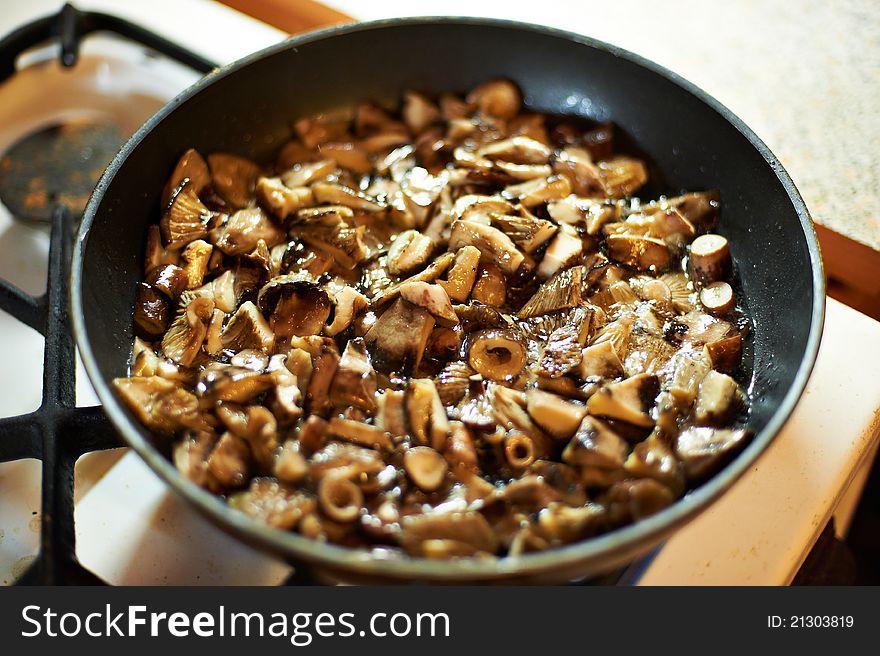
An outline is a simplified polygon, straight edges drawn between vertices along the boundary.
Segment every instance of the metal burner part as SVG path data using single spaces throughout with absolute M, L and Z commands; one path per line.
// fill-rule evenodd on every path
M 66 206 L 76 218 L 81 215 L 92 191 L 106 166 L 124 142 L 124 135 L 117 126 L 109 124 L 68 123 L 52 126 L 26 136 L 14 144 L 0 159 L 0 200 L 16 218 L 33 221 L 49 222 L 56 205 Z

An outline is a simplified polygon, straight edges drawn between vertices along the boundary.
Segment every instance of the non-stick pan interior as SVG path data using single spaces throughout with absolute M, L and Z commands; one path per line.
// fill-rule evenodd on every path
M 225 150 L 264 160 L 291 134 L 291 123 L 300 116 L 351 105 L 366 99 L 391 100 L 410 87 L 427 92 L 464 91 L 489 78 L 507 77 L 521 85 L 527 105 L 538 111 L 573 114 L 615 122 L 620 132 L 652 161 L 655 177 L 650 193 L 720 188 L 723 208 L 720 232 L 729 238 L 742 287 L 754 324 L 754 395 L 750 423 L 757 433 L 768 426 L 792 386 L 806 375 L 797 375 L 805 356 L 811 363 L 822 309 L 815 302 L 819 264 L 814 238 L 802 221 L 806 213 L 790 182 L 719 109 L 667 77 L 609 49 L 548 31 L 495 23 L 434 21 L 393 23 L 346 30 L 292 46 L 276 48 L 216 75 L 196 91 L 187 92 L 142 130 L 110 169 L 86 214 L 85 225 L 92 224 L 82 246 L 81 317 L 77 317 L 81 347 L 87 342 L 86 359 L 105 404 L 115 403 L 104 384 L 125 373 L 132 342 L 131 319 L 135 285 L 141 276 L 145 228 L 158 219 L 158 196 L 178 156 L 190 146 L 206 152 Z M 148 437 L 138 426 L 126 425 L 124 431 Z M 129 415 L 119 408 L 116 418 Z

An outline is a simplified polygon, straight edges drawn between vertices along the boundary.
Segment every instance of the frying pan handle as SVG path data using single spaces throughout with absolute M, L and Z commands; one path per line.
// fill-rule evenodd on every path
M 114 16 L 102 13 L 80 11 L 70 4 L 65 4 L 57 14 L 38 19 L 10 33 L 0 41 L 0 80 L 4 80 L 16 72 L 16 60 L 21 53 L 32 47 L 49 40 L 59 39 L 61 47 L 60 61 L 64 67 L 73 67 L 78 60 L 79 48 L 82 38 L 92 33 L 100 31 L 111 32 L 144 45 L 205 74 L 219 66 L 215 63 L 139 26 Z

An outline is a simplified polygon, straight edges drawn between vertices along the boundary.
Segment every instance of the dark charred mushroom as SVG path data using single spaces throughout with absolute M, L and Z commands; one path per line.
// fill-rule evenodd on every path
M 185 271 L 179 267 L 171 264 L 166 264 L 156 267 L 148 272 L 145 281 L 146 284 L 159 291 L 172 300 L 176 300 L 187 287 L 189 280 Z

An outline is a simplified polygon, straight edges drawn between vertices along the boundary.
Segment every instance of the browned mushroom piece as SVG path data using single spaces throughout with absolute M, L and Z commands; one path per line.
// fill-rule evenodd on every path
M 671 259 L 671 253 L 669 247 L 664 241 L 652 237 L 628 234 L 610 234 L 606 240 L 609 257 L 625 265 L 644 271 L 661 272 L 669 267 Z
M 689 480 L 699 480 L 704 478 L 722 465 L 724 461 L 744 444 L 749 435 L 748 431 L 744 429 L 739 429 L 704 427 L 691 427 L 684 430 L 679 434 L 675 443 L 676 453 L 683 465 L 685 474 Z
M 472 290 L 476 280 L 479 262 L 481 254 L 478 248 L 468 245 L 458 250 L 452 264 L 447 273 L 447 279 L 438 282 L 446 291 L 451 301 L 461 303 L 467 300 Z
M 395 439 L 399 440 L 405 437 L 409 431 L 407 416 L 407 410 L 405 400 L 405 391 L 387 389 L 377 396 L 377 411 L 375 419 L 376 425 L 391 435 Z
M 550 242 L 536 271 L 538 279 L 547 279 L 562 270 L 572 265 L 583 252 L 583 242 L 574 230 L 563 224 Z
M 565 400 L 554 394 L 536 389 L 532 389 L 526 393 L 528 413 L 539 426 L 556 439 L 568 439 L 573 435 L 580 425 L 587 411 L 584 406 Z
M 731 271 L 731 259 L 728 241 L 725 237 L 715 234 L 707 234 L 697 237 L 690 246 L 689 263 L 696 278 L 701 282 L 705 284 L 723 280 L 729 276 Z
M 273 384 L 272 378 L 269 374 L 239 366 L 214 363 L 204 369 L 200 374 L 196 390 L 199 396 L 214 401 L 228 401 L 238 403 L 243 403 L 251 400 L 269 390 Z
M 583 348 L 579 372 L 582 379 L 594 377 L 612 379 L 625 375 L 623 366 L 611 339 Z
M 637 478 L 653 478 L 666 486 L 677 496 L 681 494 L 684 488 L 684 478 L 681 466 L 675 454 L 655 433 L 645 440 L 635 445 L 624 464 L 624 468 L 630 476 Z
M 207 156 L 207 162 L 211 173 L 213 187 L 223 200 L 236 210 L 246 207 L 253 197 L 254 187 L 257 179 L 261 172 L 259 167 L 249 159 L 228 153 L 213 153 Z
M 250 471 L 250 452 L 246 442 L 239 437 L 227 432 L 220 439 L 209 456 L 207 462 L 208 471 L 214 479 L 224 488 L 239 488 L 246 484 Z
M 403 107 L 401 112 L 403 119 L 407 126 L 413 134 L 417 134 L 421 133 L 432 124 L 438 121 L 441 117 L 440 111 L 438 107 L 426 97 L 420 94 L 412 92 L 404 93 L 403 103 Z
M 734 379 L 727 375 L 711 369 L 703 378 L 699 385 L 694 411 L 695 420 L 700 424 L 707 425 L 720 425 L 731 419 L 741 405 L 741 395 L 738 385 Z
M 230 496 L 229 505 L 273 528 L 284 530 L 294 530 L 304 518 L 310 516 L 316 509 L 316 501 L 303 493 L 295 491 L 283 484 L 268 478 L 258 478 L 253 480 L 249 489 Z
M 210 257 L 214 246 L 202 240 L 196 240 L 189 243 L 181 252 L 181 265 L 187 278 L 186 289 L 194 289 L 202 285 L 206 274 Z
M 621 198 L 630 195 L 646 183 L 647 179 L 647 171 L 643 162 L 634 158 L 619 156 L 606 160 L 602 160 L 597 163 L 600 180 L 606 195 L 610 198 Z
M 402 532 L 400 536 L 401 544 L 407 552 L 413 555 L 424 555 L 425 543 L 434 540 L 451 540 L 471 546 L 474 551 L 492 554 L 498 550 L 498 540 L 482 513 L 471 511 L 459 512 L 411 515 L 401 518 Z
M 500 307 L 504 306 L 506 301 L 508 284 L 506 279 L 499 269 L 492 264 L 487 263 L 480 266 L 470 295 L 473 300 L 484 305 L 491 307 Z
M 284 239 L 285 233 L 279 228 L 275 224 L 261 208 L 246 208 L 233 213 L 217 230 L 214 245 L 227 255 L 237 255 L 253 251 L 261 239 L 270 247 L 276 245 Z
M 332 255 L 334 262 L 347 269 L 353 269 L 366 258 L 367 254 L 362 238 L 364 227 L 353 227 L 343 222 L 309 221 L 303 224 L 295 226 L 293 230 L 302 240 L 319 250 L 324 251 Z
M 579 196 L 599 196 L 604 195 L 603 179 L 588 150 L 574 146 L 569 146 L 560 150 L 554 161 L 553 167 L 555 172 L 569 179 L 573 192 Z
M 514 117 L 521 110 L 522 102 L 522 97 L 519 90 L 515 84 L 508 80 L 492 80 L 483 83 L 472 90 L 466 97 L 466 103 L 476 105 L 480 112 L 492 117 L 507 119 Z
M 412 379 L 407 387 L 406 396 L 406 404 L 407 422 L 415 444 L 430 446 L 437 451 L 442 451 L 451 429 L 449 421 L 433 380 L 429 379 Z
M 492 220 L 493 225 L 501 230 L 520 248 L 526 253 L 532 254 L 554 236 L 559 228 L 550 221 L 539 219 L 523 208 L 523 215 L 493 215 Z
M 189 366 L 198 354 L 206 336 L 208 326 L 212 318 L 213 310 L 213 301 L 208 298 L 195 298 L 179 311 L 162 338 L 162 350 L 165 356 L 178 364 Z
M 428 237 L 415 230 L 408 230 L 399 234 L 392 243 L 389 249 L 387 257 L 387 269 L 390 274 L 396 276 L 408 275 L 426 266 L 434 247 L 434 242 Z
M 393 445 L 388 434 L 379 427 L 352 420 L 335 417 L 330 420 L 328 427 L 328 434 L 334 437 L 348 441 L 359 446 L 380 450 L 391 451 Z
M 315 201 L 326 204 L 339 205 L 355 210 L 370 212 L 377 212 L 385 209 L 386 205 L 358 190 L 337 183 L 317 182 L 311 186 Z
M 667 205 L 676 209 L 692 224 L 699 227 L 711 227 L 717 222 L 720 204 L 720 193 L 716 190 L 711 191 L 695 192 L 668 199 Z
M 646 374 L 638 374 L 619 382 L 609 384 L 599 389 L 588 401 L 587 408 L 591 414 L 607 418 L 626 422 L 637 426 L 650 427 L 654 425 L 654 421 L 649 414 L 659 390 L 659 383 L 656 375 Z
M 706 344 L 704 348 L 706 356 L 709 360 L 713 369 L 726 373 L 734 370 L 740 365 L 742 357 L 742 337 L 738 334 L 712 342 Z
M 721 281 L 717 281 L 705 286 L 700 292 L 700 300 L 706 310 L 710 313 L 716 315 L 722 315 L 731 311 L 735 306 L 735 299 L 732 288 L 728 283 Z
M 427 342 L 435 323 L 434 317 L 425 309 L 399 298 L 388 309 L 384 311 L 364 337 L 368 349 L 372 356 L 375 368 L 384 373 L 412 371 L 421 362 Z
M 324 329 L 325 334 L 331 336 L 335 336 L 350 326 L 356 316 L 368 306 L 369 302 L 367 298 L 353 287 L 345 286 L 337 292 L 333 298 L 334 311 L 332 320 Z
M 340 357 L 334 344 L 322 343 L 314 357 L 313 365 L 306 390 L 306 408 L 309 412 L 320 415 L 326 415 L 333 406 L 328 395 L 339 363 Z
M 255 192 L 258 202 L 276 217 L 283 220 L 296 211 L 313 204 L 314 198 L 312 190 L 306 186 L 290 187 L 277 177 L 270 178 L 262 177 L 256 181 Z
M 517 135 L 504 139 L 490 142 L 477 150 L 477 155 L 491 161 L 499 160 L 515 164 L 546 164 L 549 160 L 552 152 L 548 146 L 534 139 L 525 136 Z
M 330 400 L 337 408 L 342 409 L 352 406 L 360 408 L 367 412 L 373 412 L 376 408 L 377 377 L 371 363 L 362 338 L 358 338 L 348 342 L 339 362 L 330 390 Z
M 178 266 L 171 264 L 163 264 L 154 268 L 148 272 L 144 282 L 151 287 L 161 292 L 171 300 L 176 300 L 187 287 L 189 281 L 186 272 Z
M 488 329 L 473 333 L 470 338 L 470 343 L 468 351 L 468 362 L 473 369 L 489 380 L 503 381 L 516 376 L 522 371 L 526 364 L 526 349 L 521 335 L 512 329 Z
M 537 178 L 507 186 L 502 193 L 503 197 L 509 200 L 518 200 L 521 205 L 527 208 L 531 208 L 545 202 L 564 198 L 571 193 L 571 184 L 568 178 L 563 176 L 554 175 L 544 178 Z
M 298 441 L 288 440 L 283 445 L 275 461 L 273 469 L 273 475 L 280 481 L 285 483 L 296 484 L 300 482 L 308 473 L 308 465 L 303 455 Z
M 211 182 L 211 175 L 206 162 L 199 152 L 194 149 L 190 148 L 179 159 L 163 191 L 161 202 L 163 207 L 167 206 L 175 190 L 186 180 L 190 181 L 196 194 L 200 194 Z
M 210 226 L 219 216 L 207 208 L 200 200 L 193 185 L 187 179 L 172 194 L 172 199 L 159 224 L 163 241 L 166 248 L 174 250 L 179 249 L 195 239 L 199 239 L 207 235 Z
M 435 320 L 438 325 L 448 327 L 458 325 L 459 321 L 448 296 L 445 290 L 442 286 L 419 281 L 403 283 L 400 288 L 400 298 L 418 307 L 425 309 Z
M 275 336 L 266 320 L 252 301 L 245 301 L 236 311 L 228 321 L 223 329 L 220 338 L 224 348 L 228 348 L 237 351 L 253 348 L 269 352 L 275 341 Z
M 562 453 L 562 460 L 571 465 L 586 467 L 596 467 L 609 470 L 622 468 L 629 449 L 627 442 L 614 431 L 610 427 L 607 422 L 594 417 L 586 416 L 582 421 L 576 432 Z
M 133 322 L 136 335 L 149 340 L 154 340 L 161 337 L 167 329 L 172 318 L 172 309 L 168 297 L 158 289 L 149 284 L 142 282 L 137 285 L 134 305 Z
M 452 251 L 468 246 L 473 246 L 481 251 L 481 260 L 494 264 L 506 275 L 514 273 L 525 259 L 512 240 L 500 230 L 476 221 L 459 219 L 453 223 L 449 246 Z
M 604 501 L 608 509 L 608 518 L 612 525 L 617 525 L 646 518 L 662 510 L 671 504 L 675 499 L 673 492 L 667 487 L 652 478 L 628 479 L 613 484 L 605 496 Z
M 294 336 L 316 335 L 321 333 L 330 314 L 332 304 L 326 291 L 320 286 L 306 279 L 300 274 L 289 274 L 271 279 L 260 290 L 257 297 L 258 306 L 263 313 L 269 316 L 269 325 L 276 337 L 287 338 Z
M 404 455 L 403 466 L 410 480 L 421 490 L 428 493 L 438 490 L 444 483 L 448 469 L 448 464 L 441 454 L 428 446 L 418 446 L 407 450 Z
M 575 266 L 560 272 L 539 287 L 532 297 L 522 306 L 518 313 L 519 318 L 526 319 L 561 310 L 577 307 L 584 303 L 584 268 L 580 266 Z
M 174 382 L 158 376 L 118 378 L 113 380 L 114 387 L 128 407 L 143 424 L 152 431 L 162 435 L 167 435 L 181 428 L 188 428 L 205 430 L 210 428 L 210 424 L 199 412 L 198 400 L 192 393 L 183 389 Z

